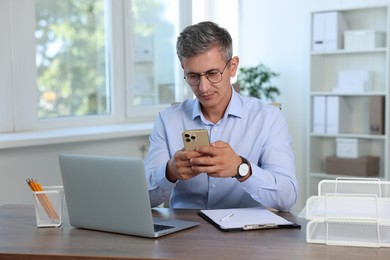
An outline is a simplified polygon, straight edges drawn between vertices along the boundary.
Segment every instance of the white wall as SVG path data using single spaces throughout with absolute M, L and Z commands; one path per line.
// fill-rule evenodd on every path
M 319 10 L 389 3 L 388 0 L 298 0 L 291 1 L 284 0 L 240 0 L 239 21 L 239 53 L 241 66 L 251 66 L 262 62 L 280 75 L 275 82 L 282 92 L 279 100 L 283 105 L 283 111 L 287 119 L 293 139 L 293 147 L 296 158 L 296 166 L 297 174 L 300 185 L 299 199 L 294 209 L 299 210 L 304 206 L 306 199 L 306 143 L 308 115 L 307 109 L 308 105 L 309 73 L 310 33 L 310 12 Z
M 240 66 L 251 66 L 262 62 L 280 75 L 274 83 L 281 89 L 281 95 L 278 101 L 282 103 L 282 108 L 288 122 L 290 132 L 293 138 L 293 147 L 296 159 L 296 169 L 300 187 L 299 194 L 299 200 L 294 208 L 302 208 L 305 196 L 304 173 L 305 136 L 303 132 L 306 128 L 306 98 L 308 62 L 309 39 L 308 35 L 309 29 L 309 14 L 307 5 L 301 5 L 296 2 L 309 2 L 307 1 L 285 1 L 281 0 L 267 1 L 246 0 L 241 2 L 239 38 L 240 62 Z

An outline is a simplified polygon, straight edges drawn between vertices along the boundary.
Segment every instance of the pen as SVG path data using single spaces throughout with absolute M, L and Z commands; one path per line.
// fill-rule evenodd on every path
M 275 223 L 272 223 L 268 224 L 249 224 L 244 226 L 243 229 L 246 230 L 250 230 L 263 229 L 267 229 L 278 228 L 278 225 L 274 224 Z
M 230 218 L 234 215 L 234 211 L 231 212 L 227 215 L 225 216 L 220 219 L 220 222 L 222 222 Z

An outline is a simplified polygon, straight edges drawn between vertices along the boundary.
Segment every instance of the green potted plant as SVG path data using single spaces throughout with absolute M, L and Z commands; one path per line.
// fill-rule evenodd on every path
M 251 67 L 240 67 L 237 77 L 237 81 L 234 85 L 235 89 L 241 94 L 256 97 L 260 99 L 270 100 L 270 101 L 274 102 L 276 96 L 280 95 L 280 92 L 278 88 L 272 84 L 271 80 L 280 75 L 261 63 L 259 65 Z

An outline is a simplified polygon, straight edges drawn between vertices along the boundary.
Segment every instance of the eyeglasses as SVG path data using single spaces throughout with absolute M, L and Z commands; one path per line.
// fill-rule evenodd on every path
M 204 73 L 189 73 L 185 74 L 184 78 L 189 85 L 191 86 L 195 86 L 199 84 L 200 82 L 201 76 L 205 76 L 208 80 L 209 82 L 214 83 L 218 83 L 222 80 L 222 76 L 227 66 L 230 62 L 232 58 L 230 58 L 226 63 L 225 67 L 223 68 L 222 72 L 216 69 L 208 71 Z

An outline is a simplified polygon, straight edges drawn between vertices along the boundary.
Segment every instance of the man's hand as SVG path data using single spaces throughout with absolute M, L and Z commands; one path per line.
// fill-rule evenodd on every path
M 217 141 L 209 146 L 205 146 L 197 147 L 196 150 L 201 156 L 195 156 L 189 159 L 189 163 L 191 166 L 191 171 L 194 175 L 194 173 L 206 173 L 212 177 L 231 177 L 236 175 L 238 166 L 241 164 L 241 159 L 235 152 L 227 142 Z
M 176 152 L 171 160 L 168 162 L 166 170 L 166 176 L 168 180 L 172 182 L 176 182 L 178 180 L 186 180 L 191 178 L 199 174 L 199 172 L 193 170 L 192 167 L 193 166 L 190 162 L 191 159 L 197 158 L 202 156 L 202 154 L 196 151 L 185 151 L 184 148 L 183 149 Z

